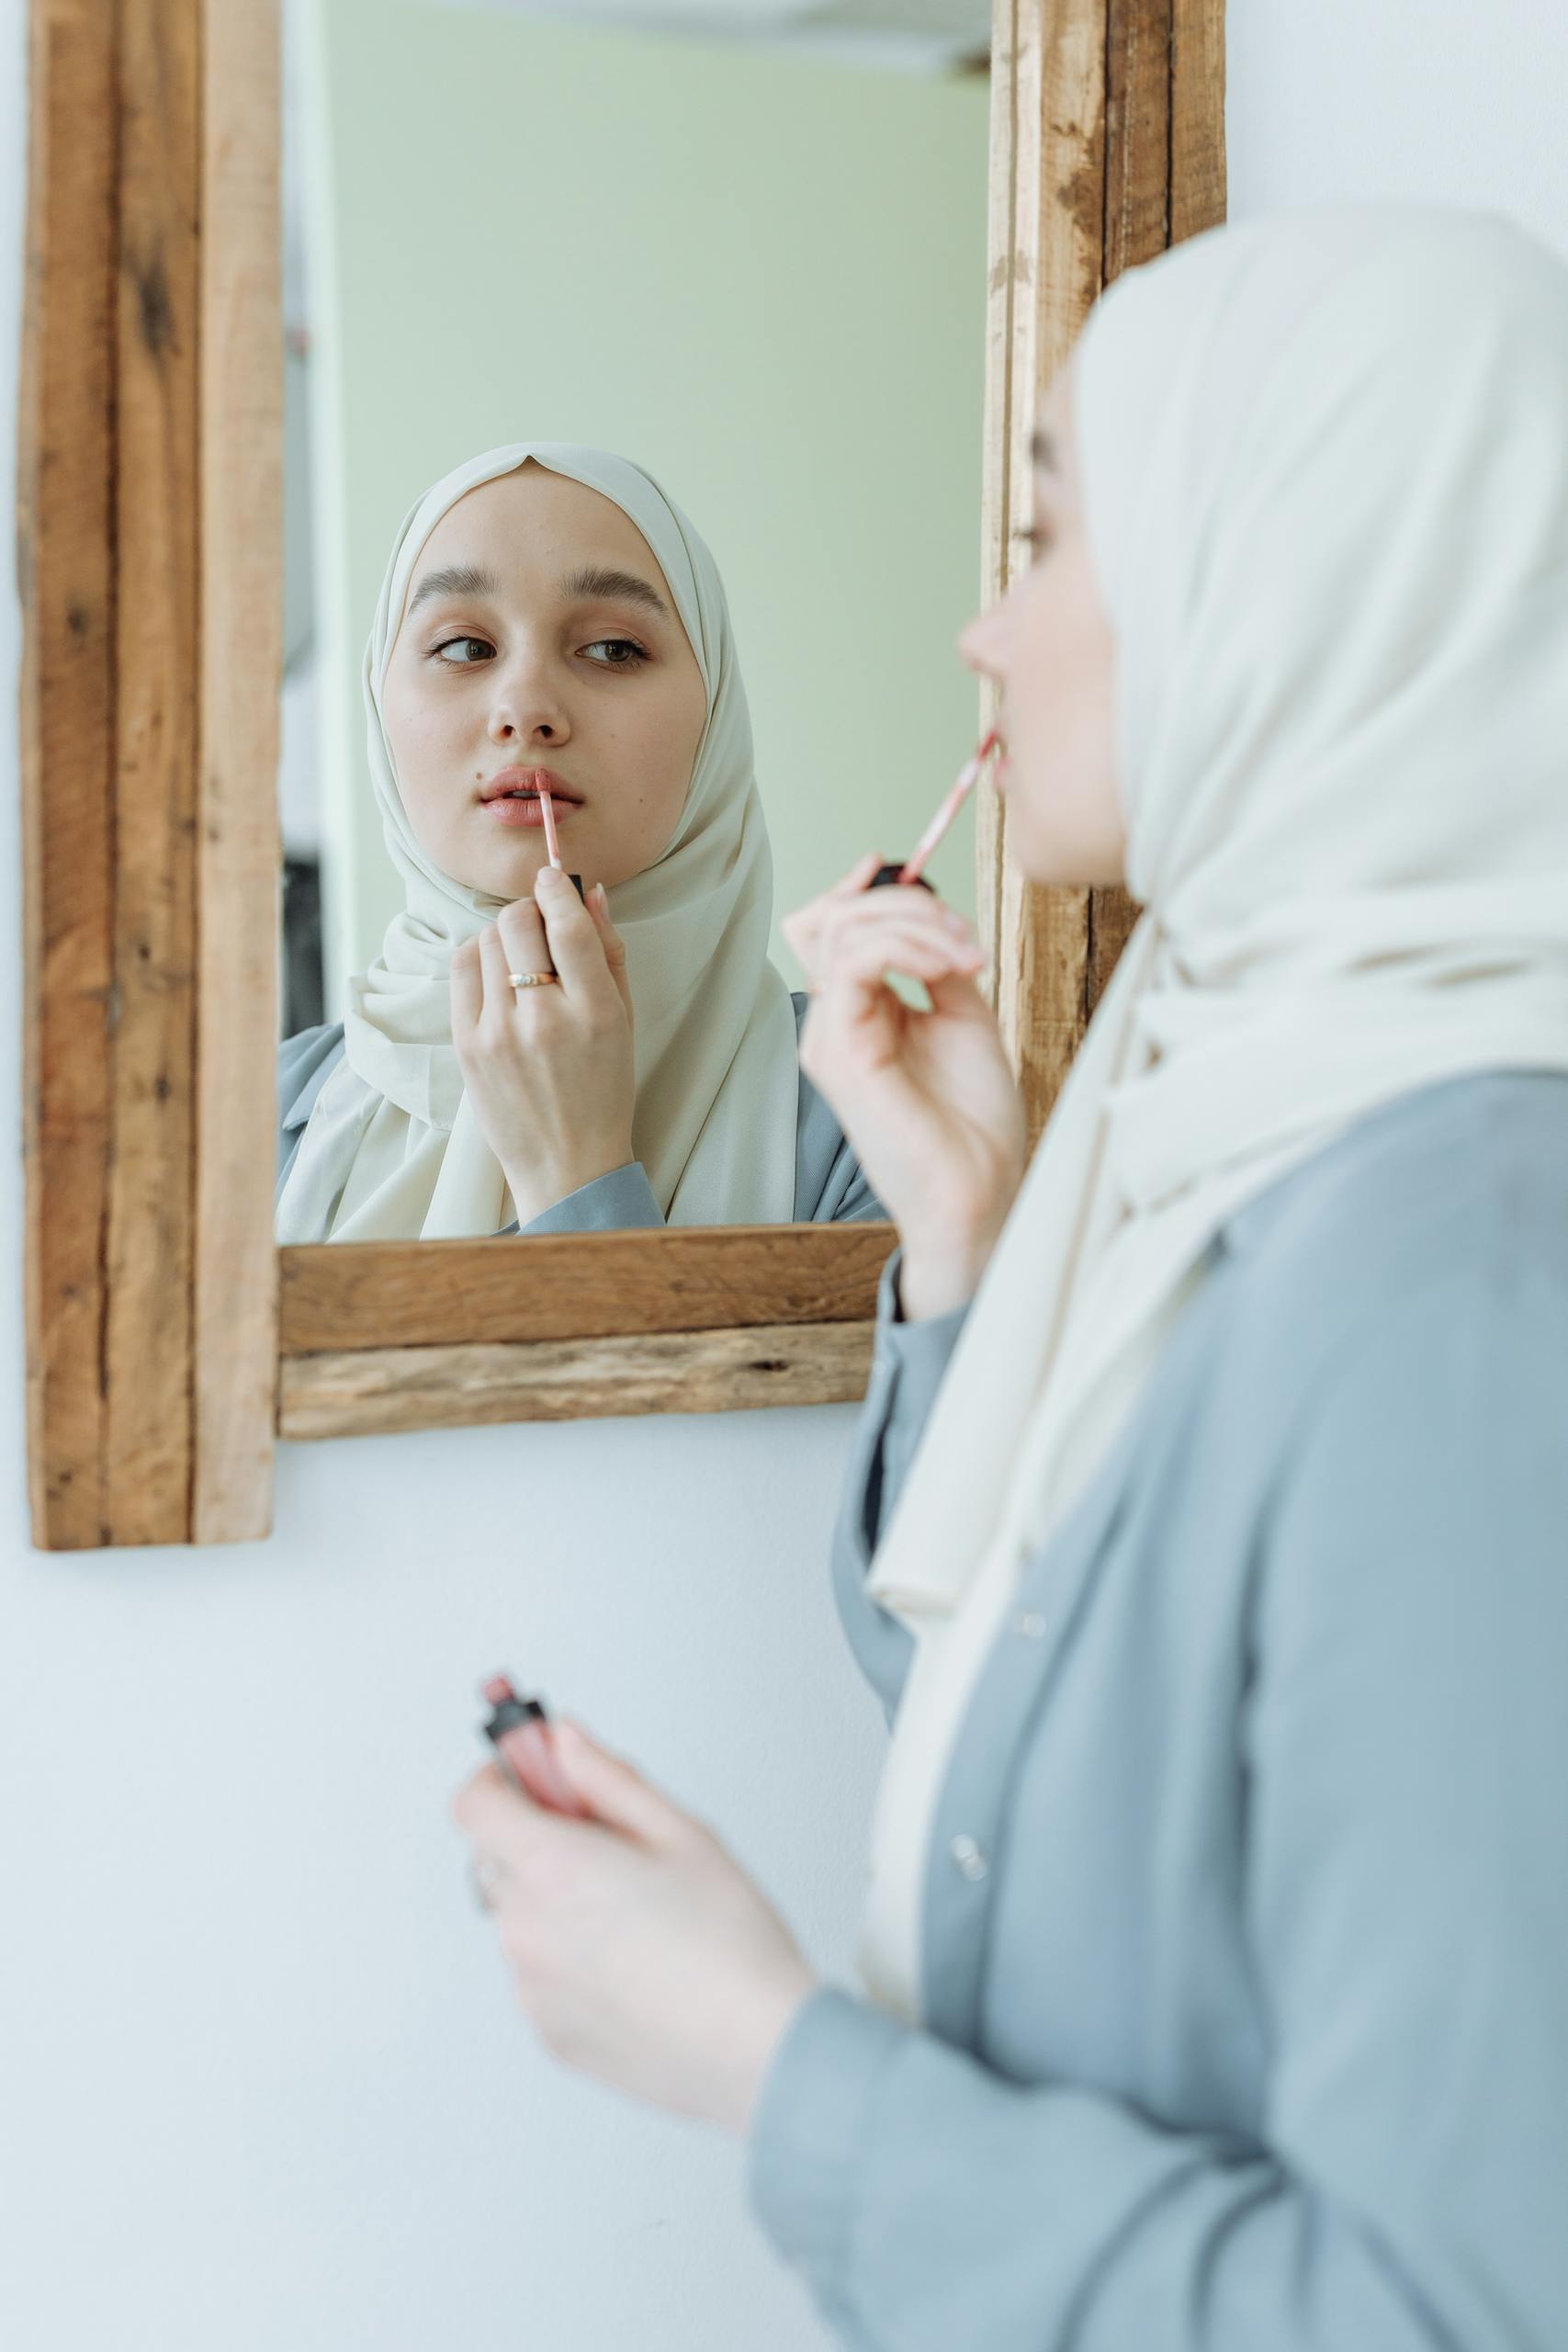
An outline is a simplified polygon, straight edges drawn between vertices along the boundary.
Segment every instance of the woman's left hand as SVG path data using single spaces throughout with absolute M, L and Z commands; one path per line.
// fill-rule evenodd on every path
M 453 1815 L 488 1871 L 489 1899 L 518 1996 L 547 2048 L 564 2063 L 658 2107 L 744 2132 L 773 2049 L 816 1980 L 780 1917 L 710 1830 L 571 1722 L 559 1718 L 550 1728 L 558 1763 L 592 1817 L 570 1818 L 517 1793 L 493 1764 L 478 1771 L 457 1794 Z

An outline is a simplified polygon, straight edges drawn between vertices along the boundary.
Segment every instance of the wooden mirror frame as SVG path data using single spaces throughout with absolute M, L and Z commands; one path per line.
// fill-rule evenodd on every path
M 272 1237 L 278 841 L 275 794 L 281 613 L 277 0 L 31 0 L 28 266 L 19 454 L 29 1461 L 34 1543 L 45 1548 L 239 1540 L 269 1529 L 274 1439 L 514 1419 L 849 1400 L 863 1390 L 886 1227 L 733 1228 L 536 1238 L 513 1256 L 485 1241 L 276 1250 Z M 1104 282 L 1224 216 L 1224 0 L 997 0 L 994 31 L 982 575 L 987 598 L 1006 586 L 1012 532 L 1026 523 L 1033 409 Z M 979 899 L 999 1017 L 1038 1132 L 1131 922 L 1123 894 L 1033 889 L 1007 857 L 1003 808 L 987 796 L 979 824 Z

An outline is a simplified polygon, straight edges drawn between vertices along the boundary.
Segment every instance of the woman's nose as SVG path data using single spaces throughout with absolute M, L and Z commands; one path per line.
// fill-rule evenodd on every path
M 520 675 L 497 680 L 486 728 L 491 740 L 500 745 L 522 748 L 536 742 L 559 743 L 571 732 L 561 697 L 539 678 Z
M 1000 606 L 995 606 L 971 619 L 958 634 L 958 650 L 965 664 L 980 675 L 995 679 L 1001 675 Z

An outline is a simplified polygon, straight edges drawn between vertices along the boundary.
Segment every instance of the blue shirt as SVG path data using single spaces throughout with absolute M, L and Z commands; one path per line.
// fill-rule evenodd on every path
M 975 1692 L 939 1801 L 924 1894 L 922 2030 L 830 1986 L 806 2000 L 776 2051 L 754 2114 L 748 2176 L 755 2211 L 845 2346 L 891 2352 L 1551 2352 L 1568 2346 L 1568 1078 L 1498 1072 L 1422 1089 L 1371 1115 L 1232 1217 L 1111 1454 L 1026 1573 Z M 885 1278 L 876 1359 L 836 1539 L 833 1573 L 848 1637 L 886 1710 L 895 1710 L 911 1650 L 908 1633 L 866 1595 L 863 1577 L 964 1317 L 898 1322 L 896 1260 Z
M 795 1222 L 886 1221 L 886 1212 L 874 1194 L 832 1112 L 802 1071 L 799 1078 L 794 1218 Z M 527 1235 L 664 1227 L 666 1222 L 641 1163 L 634 1161 L 571 1193 L 520 1229 Z M 335 1023 L 299 1033 L 280 1045 L 278 1070 L 278 1148 L 275 1202 L 280 1196 L 311 1108 L 321 1088 L 344 1056 L 344 1025 Z M 808 999 L 798 991 L 793 996 L 797 1038 Z

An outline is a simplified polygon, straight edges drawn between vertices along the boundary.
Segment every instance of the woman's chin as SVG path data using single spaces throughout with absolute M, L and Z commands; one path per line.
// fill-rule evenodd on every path
M 1124 883 L 1124 858 L 1119 846 L 1102 838 L 1087 838 L 1042 821 L 1021 808 L 1016 793 L 1007 803 L 1007 839 L 1009 850 L 1030 882 L 1042 887 L 1060 888 L 1106 888 Z
M 502 850 L 496 844 L 487 844 L 487 854 L 470 860 L 467 886 L 479 893 L 508 902 L 533 897 L 535 878 L 547 859 L 543 844 L 530 842 Z

